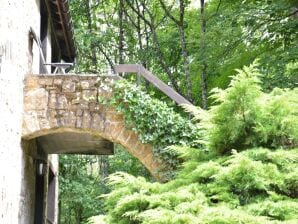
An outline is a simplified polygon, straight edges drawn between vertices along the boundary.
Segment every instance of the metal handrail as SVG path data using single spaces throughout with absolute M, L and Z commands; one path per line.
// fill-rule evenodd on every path
M 182 96 L 172 88 L 166 84 L 145 68 L 141 65 L 137 64 L 120 64 L 115 66 L 115 72 L 118 73 L 136 73 L 144 78 L 173 100 L 179 105 L 182 104 L 188 104 L 193 105 L 189 101 Z

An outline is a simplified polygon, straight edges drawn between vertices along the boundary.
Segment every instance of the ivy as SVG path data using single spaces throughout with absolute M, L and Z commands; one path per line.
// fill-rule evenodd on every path
M 125 121 L 127 128 L 130 128 L 137 133 L 141 142 L 153 145 L 155 156 L 165 164 L 165 169 L 170 171 L 176 169 L 179 164 L 178 153 L 174 150 L 169 149 L 168 146 L 175 145 L 179 145 L 183 146 L 188 145 L 192 147 L 199 147 L 198 138 L 199 140 L 199 132 L 198 127 L 191 122 L 186 118 L 175 112 L 173 108 L 169 107 L 166 103 L 152 97 L 146 93 L 139 87 L 124 80 L 121 80 L 115 83 L 112 97 L 107 100 L 99 99 L 104 103 L 108 104 L 124 115 Z M 173 173 L 169 172 L 169 176 Z
M 106 203 L 107 215 L 102 219 L 103 223 L 123 223 L 127 224 L 144 223 L 176 224 L 185 223 L 224 223 L 228 224 L 249 223 L 253 224 L 258 223 L 297 223 L 298 217 L 298 183 L 297 166 L 298 162 L 297 133 L 297 89 L 289 90 L 276 89 L 270 93 L 263 93 L 260 87 L 259 74 L 253 65 L 238 72 L 226 90 L 217 90 L 214 97 L 217 101 L 215 105 L 207 111 L 196 110 L 194 107 L 188 108 L 199 122 L 201 129 L 195 128 L 200 133 L 204 143 L 201 147 L 207 150 L 200 150 L 187 146 L 172 146 L 174 152 L 180 152 L 180 156 L 185 161 L 174 179 L 164 184 L 158 183 L 151 183 L 140 177 L 136 177 L 123 173 L 115 173 L 109 177 L 109 182 L 113 188 L 112 192 L 106 195 Z M 195 140 L 188 142 L 193 145 L 197 144 Z

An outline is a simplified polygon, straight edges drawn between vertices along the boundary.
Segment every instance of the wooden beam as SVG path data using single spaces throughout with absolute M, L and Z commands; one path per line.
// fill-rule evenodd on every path
M 136 64 L 118 64 L 120 65 L 116 65 L 115 68 L 115 72 L 118 73 L 138 73 L 139 71 L 140 66 Z
M 137 73 L 140 75 L 152 84 L 169 97 L 177 103 L 178 105 L 183 104 L 190 104 L 192 105 L 189 101 L 182 96 L 172 88 L 166 84 L 149 71 L 142 66 L 143 65 L 131 64 L 119 64 L 121 65 L 116 65 L 115 68 L 116 73 Z

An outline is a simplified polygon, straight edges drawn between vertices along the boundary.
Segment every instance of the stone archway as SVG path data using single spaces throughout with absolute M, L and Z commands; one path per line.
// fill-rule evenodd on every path
M 123 146 L 146 167 L 155 178 L 159 180 L 163 179 L 159 172 L 161 165 L 155 157 L 153 153 L 153 149 L 151 145 L 141 143 L 137 134 L 126 128 L 123 116 L 110 107 L 98 102 L 98 97 L 103 97 L 107 98 L 112 94 L 111 84 L 118 76 L 66 75 L 55 76 L 47 75 L 32 75 L 25 78 L 24 99 L 24 109 L 22 139 L 27 140 L 36 138 L 43 147 L 47 154 L 56 153 L 73 153 L 82 154 L 86 153 L 107 154 L 112 143 L 117 143 Z M 67 140 L 74 141 L 72 147 L 67 147 Z M 47 141 L 52 143 L 47 145 Z

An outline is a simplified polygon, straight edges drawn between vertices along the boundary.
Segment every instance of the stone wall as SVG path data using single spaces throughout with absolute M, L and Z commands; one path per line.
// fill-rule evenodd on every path
M 31 155 L 30 151 L 34 151 L 34 142 L 24 144 L 24 150 L 22 150 L 21 143 L 22 122 L 23 100 L 23 80 L 26 74 L 39 71 L 39 53 L 36 44 L 30 47 L 29 34 L 29 30 L 31 26 L 38 34 L 40 26 L 39 0 L 7 0 L 1 1 L 0 8 L 0 108 L 1 112 L 0 121 L 0 223 L 11 224 L 22 223 L 26 224 L 33 223 L 34 201 L 34 172 L 35 174 L 34 160 Z
M 88 133 L 91 135 L 98 136 L 111 142 L 118 143 L 125 147 L 132 155 L 139 159 L 150 172 L 154 176 L 158 179 L 162 178 L 161 174 L 156 171 L 161 169 L 160 164 L 154 155 L 153 150 L 151 145 L 141 143 L 136 133 L 126 128 L 123 116 L 107 105 L 98 102 L 98 98 L 108 98 L 112 93 L 111 82 L 118 77 L 112 76 L 101 76 L 71 75 L 54 76 L 48 75 L 28 76 L 25 81 L 24 106 L 23 139 L 31 139 L 51 134 L 52 135 L 59 133 L 74 132 L 84 134 Z

